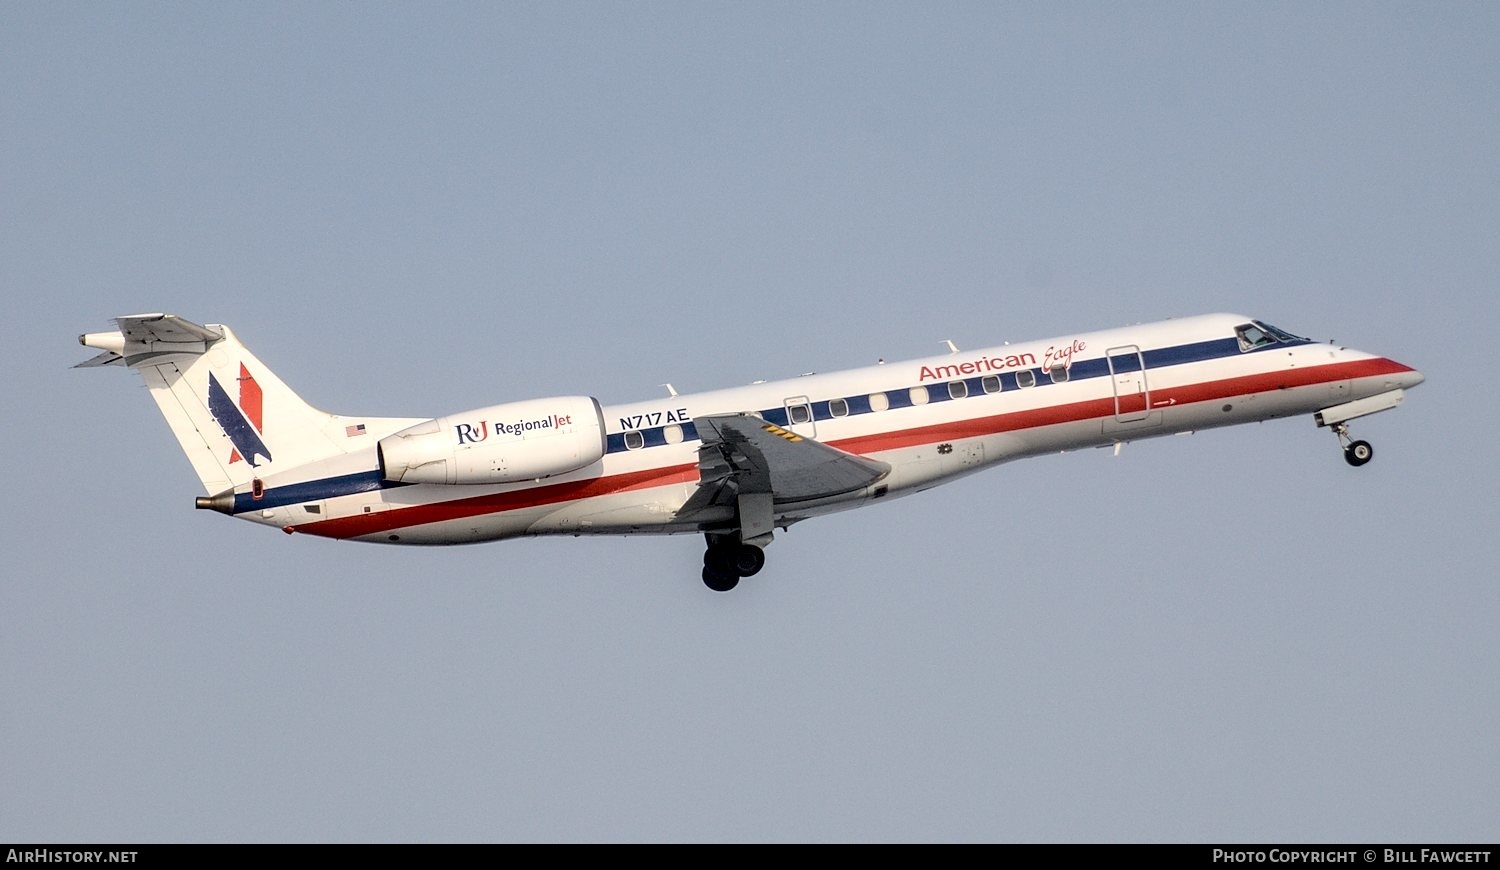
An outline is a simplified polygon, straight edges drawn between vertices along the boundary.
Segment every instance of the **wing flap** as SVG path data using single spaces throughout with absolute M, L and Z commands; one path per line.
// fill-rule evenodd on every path
M 777 503 L 794 502 L 834 496 L 864 488 L 884 478 L 890 471 L 889 464 L 849 453 L 746 414 L 694 417 L 694 424 L 704 445 L 700 450 L 700 474 L 703 484 L 724 486 L 732 482 L 738 493 L 771 493 Z

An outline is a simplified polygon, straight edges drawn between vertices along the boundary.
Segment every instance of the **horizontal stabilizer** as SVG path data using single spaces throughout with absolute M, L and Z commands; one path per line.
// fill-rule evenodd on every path
M 105 351 L 85 361 L 74 365 L 73 368 L 97 367 L 111 365 L 124 365 L 124 357 L 117 353 L 110 351 Z M 83 339 L 88 336 L 80 336 L 81 344 Z
M 74 367 L 89 367 L 122 364 L 132 367 L 156 363 L 176 354 L 204 354 L 210 346 L 224 338 L 222 331 L 191 322 L 172 314 L 154 313 L 115 318 L 118 331 L 84 334 L 79 337 L 80 344 L 102 350 L 101 354 Z

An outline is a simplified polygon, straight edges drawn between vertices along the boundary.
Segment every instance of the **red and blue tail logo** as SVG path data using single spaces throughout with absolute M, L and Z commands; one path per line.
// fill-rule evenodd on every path
M 263 397 L 261 388 L 242 363 L 240 367 L 238 404 L 232 400 L 212 372 L 209 373 L 208 404 L 210 413 L 234 446 L 229 460 L 231 464 L 244 459 L 254 468 L 260 464 L 256 457 L 262 457 L 264 462 L 272 461 L 271 453 L 261 438 L 263 430 Z

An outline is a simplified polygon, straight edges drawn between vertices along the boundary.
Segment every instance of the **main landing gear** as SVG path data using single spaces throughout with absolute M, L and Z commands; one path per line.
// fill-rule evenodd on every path
M 1350 441 L 1349 428 L 1347 423 L 1332 424 L 1331 428 L 1342 446 L 1345 460 L 1350 466 L 1359 467 L 1369 462 L 1373 457 L 1373 448 L 1369 442 L 1361 440 Z
M 741 578 L 756 575 L 765 564 L 765 554 L 762 548 L 753 544 L 739 542 L 736 538 L 728 536 L 707 535 L 708 545 L 704 555 L 703 581 L 708 588 L 717 592 L 726 592 L 735 588 Z

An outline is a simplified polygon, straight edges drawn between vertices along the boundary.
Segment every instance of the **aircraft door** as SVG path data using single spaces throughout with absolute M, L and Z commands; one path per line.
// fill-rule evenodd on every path
M 785 399 L 784 404 L 788 423 L 787 428 L 797 434 L 809 438 L 816 438 L 816 430 L 812 406 L 807 396 L 799 396 Z
M 1149 392 L 1142 355 L 1138 346 L 1130 345 L 1107 349 L 1106 356 L 1113 384 L 1115 420 L 1120 423 L 1143 421 L 1148 417 L 1150 409 Z

